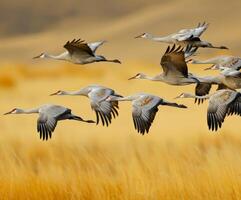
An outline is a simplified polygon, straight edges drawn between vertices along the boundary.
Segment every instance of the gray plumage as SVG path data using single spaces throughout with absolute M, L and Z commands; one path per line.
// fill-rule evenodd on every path
M 192 94 L 187 93 L 183 93 L 176 98 L 192 98 L 205 99 L 209 99 L 209 103 L 207 111 L 207 120 L 208 128 L 213 131 L 217 131 L 220 127 L 221 128 L 226 116 L 235 114 L 241 116 L 241 93 L 228 89 L 221 89 L 215 92 L 215 93 L 203 96 L 192 95 Z
M 105 100 L 109 97 L 112 96 L 118 97 L 122 97 L 122 96 L 118 94 L 112 89 L 103 86 L 97 85 L 90 85 L 88 86 L 83 88 L 77 91 L 71 91 L 73 92 L 67 91 L 63 91 L 61 90 L 54 93 L 51 95 L 80 95 L 88 97 L 90 100 L 91 108 L 95 111 L 96 115 L 96 125 L 97 123 L 98 125 L 101 120 L 103 126 L 108 126 L 112 121 L 112 119 L 118 116 L 118 109 L 119 109 L 117 101 L 110 102 Z
M 28 110 L 25 110 L 17 108 L 14 109 L 9 112 L 5 113 L 6 114 L 27 114 L 38 113 L 39 117 L 37 121 L 37 131 L 39 132 L 40 138 L 40 139 L 47 140 L 52 137 L 52 132 L 54 132 L 56 126 L 58 121 L 63 120 L 69 119 L 70 120 L 75 120 L 90 123 L 94 123 L 94 121 L 90 120 L 85 120 L 80 117 L 73 114 L 72 114 L 70 109 L 62 106 L 49 104 L 47 104 L 37 108 Z
M 163 105 L 181 108 L 186 108 L 186 106 L 184 105 L 180 105 L 175 103 L 169 102 L 157 96 L 152 95 L 143 93 L 139 93 L 141 94 L 137 94 L 125 97 L 111 97 L 107 99 L 110 101 L 132 101 L 132 116 L 134 124 L 134 126 L 138 133 L 144 134 L 149 132 L 149 130 L 155 118 L 156 114 L 158 110 L 158 106 Z
M 80 64 L 82 65 L 97 62 L 108 62 L 121 63 L 119 60 L 115 59 L 112 60 L 108 59 L 101 55 L 95 55 L 96 51 L 105 41 L 96 42 L 92 43 L 87 43 L 83 40 L 79 39 L 75 39 L 71 41 L 68 41 L 64 46 L 64 48 L 68 51 L 66 51 L 61 54 L 56 56 L 47 54 L 48 53 L 43 53 L 38 56 L 34 57 L 35 58 L 49 58 L 57 60 L 65 60 L 76 64 Z

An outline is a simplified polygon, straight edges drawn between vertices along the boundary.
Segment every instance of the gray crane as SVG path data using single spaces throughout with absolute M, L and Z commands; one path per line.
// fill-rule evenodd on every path
M 145 79 L 153 81 L 159 81 L 164 82 L 171 85 L 186 85 L 199 83 L 199 81 L 193 74 L 189 73 L 188 72 L 188 68 L 185 59 L 185 53 L 181 47 L 182 46 L 178 46 L 176 49 L 175 43 L 172 47 L 172 49 L 169 45 L 165 53 L 162 57 L 161 59 L 161 63 L 160 63 L 163 70 L 163 73 L 153 77 L 148 76 L 142 73 L 139 73 L 129 79 L 129 80 L 136 79 Z
M 241 68 L 241 58 L 236 56 L 230 56 L 224 55 L 226 56 L 219 56 L 215 57 L 205 60 L 201 60 L 189 59 L 188 62 L 192 64 L 212 64 L 212 66 L 205 69 L 205 70 L 214 69 L 218 70 L 224 68 L 228 68 L 236 70 L 240 70 Z
M 105 62 L 122 63 L 117 59 L 112 59 L 114 60 L 106 59 L 104 56 L 100 55 L 96 55 L 95 53 L 98 47 L 102 45 L 105 41 L 96 42 L 92 43 L 87 43 L 83 40 L 79 39 L 78 40 L 74 39 L 75 40 L 69 41 L 64 45 L 64 48 L 68 51 L 66 51 L 61 54 L 56 56 L 45 53 L 42 53 L 38 56 L 34 57 L 34 59 L 39 58 L 48 58 L 58 60 L 63 60 L 71 62 L 75 64 L 80 64 L 82 65 L 97 62 Z
M 218 75 L 216 76 L 212 76 L 196 77 L 199 81 L 196 86 L 195 89 L 195 94 L 198 96 L 203 96 L 208 95 L 212 87 L 212 85 L 218 85 L 217 90 L 228 89 L 234 90 L 239 89 L 241 88 L 241 74 L 240 72 L 235 70 L 229 69 L 230 70 L 225 70 Z M 195 100 L 195 104 L 197 102 L 198 104 L 203 103 L 203 102 L 205 99 L 200 98 L 196 98 Z
M 73 92 L 60 90 L 50 95 L 73 95 L 71 96 L 79 95 L 88 97 L 90 99 L 91 109 L 95 111 L 96 115 L 96 124 L 99 124 L 100 118 L 103 126 L 107 126 L 111 123 L 112 119 L 118 116 L 118 109 L 119 109 L 117 101 L 110 102 L 106 101 L 107 98 L 111 96 L 119 97 L 123 97 L 122 96 L 118 94 L 112 89 L 103 86 L 97 85 L 90 85 L 88 86 L 83 88 L 77 91 L 71 91 Z
M 188 108 L 184 105 L 169 102 L 157 96 L 152 95 L 143 93 L 138 93 L 140 94 L 136 94 L 125 97 L 120 97 L 112 96 L 108 97 L 107 101 L 131 101 L 132 103 L 132 114 L 135 130 L 136 128 L 137 132 L 142 134 L 143 135 L 146 133 L 148 133 L 151 126 L 154 120 L 156 114 L 158 110 L 158 106 L 163 105 L 181 108 Z
M 211 42 L 203 41 L 200 38 L 200 37 L 204 31 L 208 28 L 208 24 L 204 22 L 202 25 L 200 22 L 196 28 L 188 29 L 183 29 L 177 32 L 163 37 L 155 36 L 149 33 L 144 33 L 140 35 L 135 37 L 136 38 L 143 38 L 159 42 L 164 42 L 164 43 L 181 45 L 182 46 L 191 45 L 195 47 L 212 48 L 224 49 L 228 49 L 227 47 L 223 46 L 215 46 L 210 43 Z
M 241 116 L 241 93 L 239 92 L 228 89 L 223 89 L 215 92 L 215 93 L 203 96 L 199 96 L 188 93 L 183 93 L 177 97 L 175 98 L 192 98 L 205 99 L 209 99 L 209 103 L 207 111 L 207 120 L 208 128 L 213 131 L 217 131 L 222 125 L 226 116 L 235 114 Z
M 70 120 L 75 120 L 90 123 L 95 123 L 94 121 L 90 120 L 85 120 L 80 117 L 73 114 L 72 114 L 70 109 L 62 106 L 49 104 L 47 104 L 41 106 L 37 108 L 24 110 L 25 109 L 15 108 L 5 114 L 5 115 L 10 114 L 29 114 L 38 113 L 39 117 L 37 121 L 37 131 L 38 131 L 40 135 L 40 139 L 47 140 L 52 137 L 52 132 L 54 131 L 58 121 L 63 120 L 69 119 Z

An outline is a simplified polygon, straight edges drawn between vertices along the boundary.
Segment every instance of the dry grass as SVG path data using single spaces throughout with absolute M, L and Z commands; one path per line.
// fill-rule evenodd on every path
M 81 141 L 80 137 L 78 141 L 71 140 L 67 141 L 61 140 L 47 144 L 41 143 L 34 140 L 30 142 L 25 140 L 13 139 L 4 140 L 5 143 L 1 145 L 0 154 L 1 163 L 0 172 L 0 187 L 1 199 L 84 199 L 88 200 L 99 199 L 137 199 L 135 200 L 147 199 L 241 199 L 241 171 L 240 167 L 241 163 L 241 142 L 240 138 L 233 138 L 229 135 L 228 137 L 224 136 L 217 136 L 211 140 L 207 137 L 200 138 L 196 137 L 181 144 L 176 141 L 163 142 L 151 140 L 144 140 L 130 136 L 121 141 L 113 140 L 104 141 L 93 140 L 86 144 Z

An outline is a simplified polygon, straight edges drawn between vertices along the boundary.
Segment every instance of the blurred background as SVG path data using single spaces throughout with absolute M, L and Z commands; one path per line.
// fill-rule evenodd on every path
M 112 88 L 122 95 L 132 94 L 140 91 L 154 94 L 171 101 L 182 92 L 194 92 L 194 85 L 178 87 L 167 85 L 163 83 L 140 80 L 127 81 L 127 79 L 139 72 L 155 75 L 161 72 L 160 59 L 167 48 L 166 44 L 133 38 L 144 32 L 162 36 L 178 31 L 179 29 L 196 27 L 199 22 L 206 22 L 210 23 L 208 30 L 203 34 L 202 38 L 215 44 L 227 46 L 231 50 L 200 49 L 196 59 L 203 59 L 218 55 L 233 55 L 240 56 L 241 44 L 240 40 L 241 32 L 241 0 L 226 1 L 222 0 L 181 0 L 127 0 L 117 1 L 107 0 L 103 1 L 93 0 L 86 1 L 82 0 L 43 0 L 39 1 L 25 0 L 0 0 L 0 6 L 1 10 L 0 15 L 0 114 L 8 111 L 16 107 L 25 108 L 30 108 L 47 103 L 59 104 L 72 108 L 74 113 L 88 119 L 95 119 L 95 115 L 91 110 L 88 99 L 84 97 L 53 97 L 48 95 L 59 90 L 77 90 L 89 84 L 95 83 Z M 30 159 L 42 161 L 42 169 L 48 169 L 50 156 L 44 159 L 54 149 L 60 148 L 62 152 L 67 151 L 71 152 L 73 146 L 77 149 L 83 147 L 92 148 L 93 152 L 117 152 L 122 151 L 124 156 L 135 142 L 139 149 L 147 150 L 145 160 L 152 153 L 150 149 L 154 146 L 157 148 L 178 146 L 205 137 L 200 143 L 202 149 L 204 145 L 220 147 L 227 144 L 222 142 L 232 140 L 228 146 L 236 144 L 240 147 L 241 140 L 240 131 L 240 118 L 234 116 L 226 119 L 221 130 L 216 133 L 208 131 L 206 119 L 207 102 L 200 106 L 194 105 L 193 100 L 183 99 L 176 101 L 188 106 L 187 110 L 161 106 L 148 135 L 142 136 L 135 132 L 131 114 L 131 105 L 127 102 L 120 102 L 120 115 L 108 128 L 104 127 L 70 121 L 59 122 L 52 139 L 47 142 L 40 141 L 36 129 L 37 116 L 30 115 L 6 116 L 0 115 L 0 125 L 1 129 L 0 140 L 2 144 L 2 152 L 9 150 L 6 157 L 0 154 L 2 162 L 6 158 L 15 158 L 15 152 L 19 160 L 27 156 L 26 160 Z M 82 66 L 60 61 L 46 60 L 33 60 L 32 58 L 42 52 L 57 54 L 62 52 L 64 43 L 75 38 L 81 38 L 89 42 L 103 40 L 109 41 L 98 49 L 97 54 L 101 54 L 109 58 L 116 58 L 122 61 L 121 65 L 106 63 L 98 63 Z M 218 72 L 203 71 L 208 66 L 200 65 L 189 65 L 189 71 L 195 74 L 214 75 Z M 1 178 L 5 175 L 6 171 L 13 172 L 11 165 L 12 161 L 0 170 Z M 230 163 L 234 164 L 236 159 L 241 157 L 236 155 Z M 66 164 L 56 162 L 55 168 Z M 52 154 L 61 160 L 61 154 Z M 229 149 L 232 155 L 237 149 Z M 34 169 L 29 164 L 29 169 L 35 173 Z M 82 155 L 80 150 L 76 156 Z M 157 150 L 157 157 L 161 151 Z M 215 178 L 219 179 L 219 173 Z M 234 173 L 233 178 L 238 174 Z

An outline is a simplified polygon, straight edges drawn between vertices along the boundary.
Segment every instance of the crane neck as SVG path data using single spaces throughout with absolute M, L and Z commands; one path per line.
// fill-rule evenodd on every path
M 193 60 L 192 63 L 195 64 L 219 64 L 219 58 L 215 57 L 216 58 L 212 58 L 204 60 L 200 61 L 202 60 Z
M 153 76 L 153 77 L 143 74 L 140 78 L 140 79 L 144 79 L 154 81 L 163 81 L 164 79 L 163 75 L 162 74 L 156 75 L 158 76 Z
M 62 91 L 61 95 L 65 95 L 76 96 L 88 96 L 88 91 L 84 90 L 86 89 L 80 89 L 82 90 L 74 91 Z
M 44 58 L 48 58 L 58 60 L 68 60 L 69 56 L 68 52 L 64 52 L 64 53 L 57 55 L 53 55 L 46 53 L 44 54 Z
M 28 114 L 39 113 L 39 108 L 34 108 L 36 109 L 24 109 L 26 110 L 22 109 L 18 109 L 16 110 L 16 114 Z
M 209 94 L 202 96 L 195 95 L 190 93 L 185 93 L 183 97 L 184 98 L 190 98 L 203 99 L 209 99 L 211 95 Z

